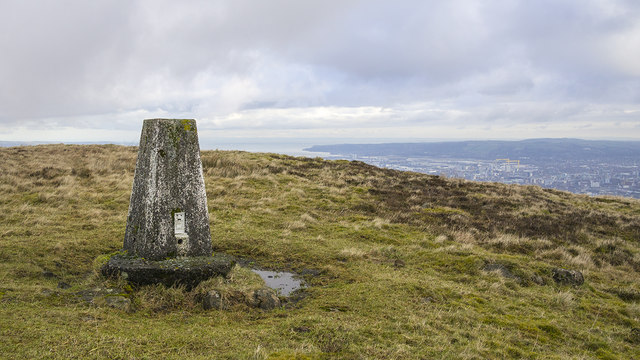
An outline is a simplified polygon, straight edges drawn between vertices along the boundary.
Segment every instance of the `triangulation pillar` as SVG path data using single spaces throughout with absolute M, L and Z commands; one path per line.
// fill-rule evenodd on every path
M 144 121 L 140 141 L 124 241 L 124 247 L 130 254 L 151 260 L 179 257 L 211 256 L 212 248 L 206 194 L 201 162 L 196 122 L 190 119 L 149 119 Z

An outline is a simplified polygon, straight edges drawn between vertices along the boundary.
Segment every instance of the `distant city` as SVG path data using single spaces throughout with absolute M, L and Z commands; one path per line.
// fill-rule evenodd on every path
M 594 142 L 570 139 L 547 140 L 541 139 L 524 142 L 458 142 L 453 148 L 451 143 L 428 143 L 429 150 L 420 148 L 422 144 L 395 144 L 314 146 L 304 150 L 328 152 L 323 158 L 356 160 L 380 167 L 479 181 L 498 182 L 510 184 L 532 185 L 590 195 L 609 195 L 640 198 L 640 142 Z M 384 150 L 390 155 L 380 155 Z M 423 154 L 431 151 L 431 156 Z M 457 157 L 447 156 L 453 154 Z
M 569 162 L 536 165 L 509 159 L 497 159 L 493 161 L 462 159 L 437 159 L 425 157 L 408 158 L 392 156 L 359 156 L 355 154 L 349 155 L 328 155 L 326 159 L 341 159 L 356 160 L 380 167 L 431 174 L 477 181 L 499 182 L 509 184 L 538 185 L 542 187 L 568 191 L 579 194 L 598 195 L 612 195 L 636 198 L 640 199 L 640 172 L 638 163 L 622 164 L 606 164 L 594 162 L 583 162 L 578 164 Z

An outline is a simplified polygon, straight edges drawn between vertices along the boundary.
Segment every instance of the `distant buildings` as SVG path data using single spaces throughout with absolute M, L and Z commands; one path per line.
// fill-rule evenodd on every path
M 640 198 L 640 158 L 637 162 L 607 163 L 585 160 L 539 162 L 535 163 L 519 160 L 501 159 L 492 161 L 482 160 L 436 158 L 414 156 L 410 157 L 392 156 L 360 156 L 356 154 L 351 154 L 347 156 L 335 155 L 326 158 L 357 160 L 380 167 L 460 178 L 476 181 L 498 182 L 510 184 L 532 185 L 590 195 L 611 195 L 627 197 Z

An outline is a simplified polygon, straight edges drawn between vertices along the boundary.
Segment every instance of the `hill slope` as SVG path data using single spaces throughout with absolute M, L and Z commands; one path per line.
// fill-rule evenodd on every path
M 267 312 L 240 306 L 226 311 L 204 311 L 185 289 L 139 288 L 130 293 L 136 311 L 125 312 L 105 307 L 86 305 L 74 294 L 104 281 L 95 275 L 94 258 L 121 248 L 137 151 L 135 147 L 49 145 L 0 149 L 0 314 L 0 354 L 21 358 L 141 358 L 386 358 L 409 359 L 432 358 L 590 358 L 619 359 L 640 357 L 640 201 L 620 198 L 593 198 L 540 188 L 480 183 L 381 169 L 357 162 L 296 158 L 280 155 L 204 150 L 202 156 L 215 251 L 252 259 L 262 266 L 306 273 L 309 285 L 305 298 L 287 308 Z M 553 279 L 553 268 L 581 270 L 586 282 L 580 286 L 558 285 Z M 70 284 L 71 289 L 57 289 L 60 281 Z

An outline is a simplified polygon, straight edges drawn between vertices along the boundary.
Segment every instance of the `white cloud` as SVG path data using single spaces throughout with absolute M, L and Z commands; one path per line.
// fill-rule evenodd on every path
M 640 62 L 636 60 L 640 58 L 640 23 L 636 23 L 634 26 L 617 33 L 612 34 L 602 39 L 599 44 L 605 57 L 609 61 L 613 68 L 617 70 L 620 75 L 632 77 L 637 81 L 640 77 Z
M 629 124 L 640 119 L 635 106 L 640 102 L 640 68 L 636 60 L 640 54 L 640 3 L 623 0 L 568 0 L 512 1 L 503 0 L 401 1 L 227 1 L 70 1 L 29 3 L 10 0 L 0 3 L 0 79 L 0 126 L 4 140 L 52 137 L 103 129 L 111 131 L 136 131 L 143 117 L 197 117 L 205 130 L 240 133 L 258 130 L 264 135 L 339 133 L 357 136 L 382 132 L 396 136 L 434 133 L 487 136 L 486 128 L 516 138 L 529 136 L 532 128 L 563 136 L 589 136 L 591 129 L 606 128 L 602 136 L 640 136 Z

